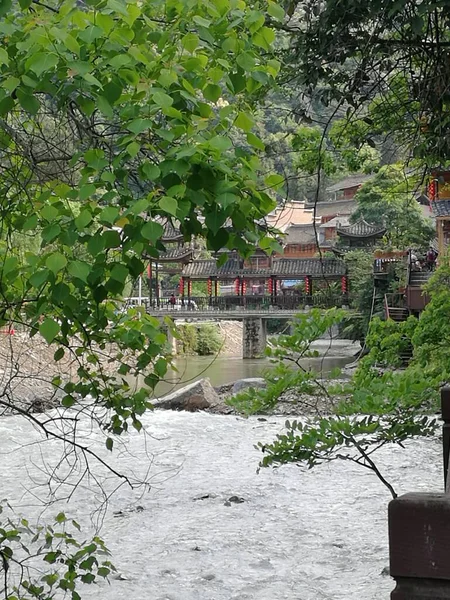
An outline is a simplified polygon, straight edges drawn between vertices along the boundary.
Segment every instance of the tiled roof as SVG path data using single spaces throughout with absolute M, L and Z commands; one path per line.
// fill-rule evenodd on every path
M 344 179 L 332 185 L 326 189 L 327 192 L 332 193 L 342 190 L 349 189 L 363 184 L 373 178 L 373 175 L 359 174 L 355 174 Z
M 241 271 L 240 261 L 234 259 L 230 259 L 223 265 L 218 268 L 215 259 L 205 259 L 203 260 L 196 260 L 188 264 L 183 268 L 182 275 L 186 277 L 190 277 L 194 279 L 199 279 L 211 276 L 224 277 L 232 277 Z
M 321 225 L 320 226 L 321 229 L 330 228 L 334 228 L 345 227 L 349 225 L 350 225 L 350 223 L 349 216 L 337 216 L 332 219 L 331 220 L 326 222 Z
M 280 258 L 275 260 L 273 271 L 275 275 L 282 276 L 294 275 L 299 276 L 310 276 L 318 278 L 324 276 L 334 277 L 341 276 L 346 274 L 346 266 L 343 261 L 336 259 L 323 259 L 317 258 L 295 259 Z
M 316 233 L 312 224 L 308 225 L 291 225 L 286 231 L 286 236 L 283 240 L 283 244 L 311 244 L 316 243 Z
M 188 247 L 183 247 L 179 248 L 170 248 L 165 251 L 160 253 L 158 260 L 158 262 L 175 262 L 185 260 L 192 258 L 193 254 L 193 249 Z
M 277 258 L 274 259 L 272 268 L 258 269 L 248 267 L 241 268 L 240 261 L 233 259 L 228 260 L 224 265 L 218 268 L 215 260 L 211 259 L 194 261 L 190 263 L 183 268 L 182 275 L 194 279 L 205 279 L 209 277 L 217 277 L 227 279 L 231 279 L 235 277 L 268 277 L 275 275 L 281 278 L 294 276 L 300 278 L 307 276 L 311 276 L 317 278 L 324 277 L 339 277 L 346 274 L 346 267 L 344 262 L 337 259 L 329 259 L 309 258 L 304 259 L 290 258 Z
M 372 237 L 379 236 L 377 237 L 382 237 L 386 231 L 386 228 L 374 225 L 368 223 L 363 219 L 359 219 L 357 222 L 347 226 L 342 227 L 338 227 L 336 231 L 340 235 L 347 237 L 355 237 L 359 238 Z
M 329 216 L 346 216 L 350 215 L 355 211 L 357 207 L 357 202 L 353 199 L 345 199 L 347 200 L 328 201 L 318 202 L 316 206 L 315 217 Z M 314 205 L 310 205 L 311 209 Z
M 450 216 L 450 200 L 437 200 L 439 201 L 435 201 L 431 202 L 432 210 L 434 215 L 439 217 L 440 216 Z
M 171 221 L 167 220 L 165 222 L 161 222 L 161 224 L 164 228 L 164 232 L 162 237 L 162 241 L 175 241 L 183 239 L 183 236 L 178 227 L 176 227 Z

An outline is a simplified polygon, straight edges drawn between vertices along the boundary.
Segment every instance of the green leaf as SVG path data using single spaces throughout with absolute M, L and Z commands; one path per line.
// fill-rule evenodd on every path
M 211 25 L 211 21 L 200 16 L 197 15 L 193 17 L 193 21 L 197 24 L 208 29 Z
M 61 512 L 55 517 L 55 521 L 60 524 L 66 522 L 67 520 L 66 515 L 62 512 Z
M 141 164 L 141 168 L 145 178 L 151 181 L 155 181 L 161 174 L 160 168 L 157 166 L 149 162 L 148 162 Z
M 256 64 L 255 59 L 251 54 L 247 52 L 242 52 L 244 53 L 239 54 L 236 59 L 237 64 L 245 71 L 250 72 L 254 69 Z
M 252 117 L 252 116 L 248 114 L 250 113 L 242 112 L 243 111 L 239 112 L 234 122 L 234 125 L 239 128 L 246 132 L 250 131 L 253 127 L 254 125 L 254 121 Z
M 153 127 L 154 123 L 152 120 L 148 119 L 139 118 L 134 120 L 127 126 L 129 130 L 136 134 L 140 134 L 144 131 L 150 130 Z
M 69 263 L 68 271 L 72 277 L 79 279 L 84 282 L 86 282 L 91 270 L 90 266 L 86 263 L 81 261 L 74 261 Z
M 283 176 L 279 174 L 273 174 L 265 178 L 265 185 L 274 189 L 278 189 L 280 187 L 284 184 L 285 180 Z
M 208 100 L 215 103 L 221 97 L 222 91 L 220 86 L 216 84 L 207 84 L 203 90 L 203 96 Z
M 0 64 L 6 64 L 6 66 L 9 62 L 9 56 L 7 52 L 4 48 L 0 48 Z
M 113 206 L 109 206 L 105 208 L 101 212 L 100 216 L 100 220 L 111 225 L 115 223 L 118 218 L 120 213 L 118 208 Z
M 62 230 L 61 229 L 60 225 L 56 223 L 54 223 L 44 228 L 42 232 L 42 238 L 45 242 L 49 243 L 56 239 L 60 234 Z
M 51 70 L 57 65 L 59 61 L 59 57 L 55 54 L 48 52 L 39 52 L 34 54 L 27 60 L 25 65 L 27 69 L 31 70 L 39 77 L 45 72 Z
M 153 94 L 153 100 L 158 106 L 163 107 L 167 107 L 172 106 L 173 102 L 173 101 L 172 97 L 165 93 L 161 91 L 158 91 Z
M 15 256 L 11 256 L 6 258 L 1 266 L 1 271 L 3 275 L 4 276 L 5 276 L 10 272 L 16 269 L 18 265 L 18 260 Z
M 22 231 L 28 231 L 33 230 L 37 227 L 38 219 L 36 214 L 33 214 L 26 220 L 22 228 Z
M 107 449 L 110 451 L 112 451 L 113 447 L 113 443 L 114 443 L 112 438 L 108 437 L 106 440 L 105 444 Z
M 55 274 L 64 269 L 67 264 L 67 260 L 65 256 L 58 252 L 54 252 L 48 256 L 45 263 L 47 268 Z
M 114 113 L 113 109 L 111 105 L 107 99 L 103 96 L 97 96 L 96 102 L 99 109 L 106 117 L 111 118 L 113 117 Z
M 252 133 L 248 133 L 246 137 L 249 144 L 255 148 L 262 151 L 265 151 L 265 145 L 260 138 L 255 135 Z
M 29 281 L 32 286 L 36 288 L 40 288 L 48 279 L 49 273 L 48 269 L 42 269 L 44 270 L 37 271 L 30 276 Z
M 260 47 L 268 51 L 269 51 L 271 46 L 275 39 L 275 31 L 267 27 L 263 27 L 254 34 L 252 40 L 255 45 Z
M 174 216 L 176 216 L 178 205 L 177 200 L 169 196 L 164 196 L 160 199 L 159 204 L 160 208 L 164 211 Z
M 58 348 L 54 354 L 54 358 L 55 362 L 57 362 L 61 360 L 64 356 L 65 353 L 64 348 L 60 347 L 61 348 Z
M 91 223 L 92 219 L 92 215 L 89 210 L 85 209 L 86 210 L 82 210 L 80 214 L 75 219 L 75 224 L 77 228 L 77 229 L 81 230 L 88 226 Z
M 209 230 L 215 235 L 216 235 L 224 223 L 227 217 L 227 213 L 223 210 L 219 209 L 216 204 L 211 212 L 208 213 L 205 218 L 205 223 Z
M 216 135 L 209 140 L 209 145 L 214 148 L 221 151 L 225 151 L 231 148 L 232 147 L 232 143 L 229 137 L 225 136 Z
M 96 193 L 96 188 L 94 184 L 90 183 L 81 186 L 79 190 L 79 198 L 82 202 L 83 201 L 88 199 Z
M 164 229 L 161 224 L 154 221 L 147 221 L 141 229 L 141 234 L 144 239 L 148 240 L 154 244 L 161 238 L 164 232 Z
M 123 265 L 119 263 L 116 263 L 112 269 L 110 275 L 110 277 L 116 281 L 118 281 L 123 284 L 129 275 L 129 272 L 127 268 Z
M 103 232 L 102 236 L 104 241 L 104 248 L 106 249 L 111 248 L 115 248 L 120 247 L 121 243 L 121 241 L 120 236 L 118 232 L 114 230 L 111 230 Z
M 11 111 L 15 107 L 15 103 L 14 99 L 10 96 L 7 96 L 0 101 L 0 115 L 4 116 L 5 115 Z
M 39 326 L 39 332 L 49 344 L 53 341 L 60 331 L 60 326 L 57 322 L 52 319 L 47 317 Z
M 37 113 L 41 105 L 38 99 L 33 95 L 25 92 L 21 89 L 17 89 L 17 97 L 22 108 L 29 113 L 33 115 Z
M 269 1 L 268 4 L 267 10 L 268 14 L 278 21 L 283 21 L 285 17 L 285 12 L 283 8 L 281 6 L 274 2 Z
M 217 196 L 216 201 L 218 204 L 224 208 L 226 208 L 232 204 L 236 204 L 236 203 L 240 202 L 240 196 L 237 195 L 229 192 L 225 192 Z
M 198 47 L 199 43 L 199 38 L 196 34 L 192 33 L 188 33 L 182 38 L 181 43 L 182 45 L 188 52 L 193 53 L 196 48 Z

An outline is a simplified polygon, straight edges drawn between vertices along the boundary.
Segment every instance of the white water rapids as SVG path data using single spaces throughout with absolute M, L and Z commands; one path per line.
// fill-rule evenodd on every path
M 149 467 L 154 489 L 144 495 L 123 485 L 110 500 L 101 533 L 113 555 L 112 559 L 124 579 L 82 589 L 82 598 L 117 600 L 388 600 L 394 582 L 381 572 L 388 564 L 387 519 L 388 492 L 370 471 L 347 462 L 334 462 L 310 470 L 292 465 L 255 472 L 261 455 L 253 446 L 257 441 L 268 441 L 283 428 L 284 418 L 269 418 L 267 422 L 199 413 L 175 413 L 158 411 L 143 418 L 149 435 L 130 434 L 125 445 L 113 454 L 112 463 L 119 469 L 143 476 Z M 41 465 L 54 465 L 61 453 L 58 443 L 45 440 L 21 418 L 11 417 L 0 420 L 0 499 L 5 498 L 31 520 L 35 517 L 48 522 L 61 510 L 82 524 L 84 529 L 90 527 L 92 514 L 99 500 L 94 483 L 82 485 L 69 503 L 59 502 L 44 510 L 37 497 L 44 499 L 47 491 L 41 484 L 48 478 Z M 384 448 L 378 455 L 377 464 L 399 492 L 440 490 L 442 485 L 441 446 L 436 439 L 410 441 L 406 450 L 396 447 Z M 87 421 L 82 431 L 93 448 L 108 456 L 102 449 L 103 439 L 97 431 L 91 433 Z M 242 497 L 245 502 L 228 506 L 223 503 L 232 496 Z M 105 484 L 109 491 L 118 483 L 110 477 Z M 93 465 L 93 473 L 104 474 L 104 469 Z

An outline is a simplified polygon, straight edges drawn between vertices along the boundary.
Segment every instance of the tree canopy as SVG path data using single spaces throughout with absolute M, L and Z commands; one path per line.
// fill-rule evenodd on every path
M 260 181 L 257 175 L 259 139 L 253 132 L 255 102 L 273 85 L 281 64 L 270 54 L 275 32 L 265 22 L 266 11 L 275 20 L 283 18 L 283 13 L 273 1 L 248 4 L 240 0 L 205 2 L 148 1 L 136 4 L 119 0 L 91 1 L 79 6 L 70 1 L 47 4 L 25 0 L 3 3 L 0 15 L 0 173 L 1 197 L 0 316 L 2 323 L 21 323 L 56 345 L 56 361 L 72 350 L 71 341 L 76 336 L 83 349 L 112 340 L 120 348 L 131 348 L 137 355 L 138 369 L 146 369 L 146 384 L 152 387 L 167 369 L 162 352 L 164 337 L 157 321 L 143 314 L 127 323 L 108 300 L 121 299 L 127 280 L 137 278 L 145 269 L 145 258 L 158 258 L 164 221 L 177 219 L 185 238 L 205 237 L 208 249 L 235 248 L 244 254 L 259 243 L 268 249 L 272 242 L 259 222 L 274 205 L 270 192 L 280 183 L 279 178 Z M 146 409 L 148 391 L 131 392 L 126 409 L 122 398 L 130 392 L 125 379 L 131 367 L 123 362 L 120 382 L 101 373 L 92 349 L 89 364 L 80 365 L 78 382 L 54 382 L 65 387 L 64 406 L 73 405 L 75 392 L 94 395 L 113 412 L 110 429 L 119 434 L 129 420 L 139 428 L 138 415 Z M 14 241 L 18 235 L 40 242 L 19 255 Z M 233 145 L 232 133 L 236 128 L 246 136 L 247 147 Z
M 354 140 L 359 144 L 367 142 L 373 144 L 376 137 L 392 136 L 406 151 L 431 167 L 448 160 L 450 152 L 448 141 L 448 109 L 450 84 L 448 23 L 450 18 L 450 9 L 447 2 L 440 0 L 419 3 L 414 0 L 376 0 L 364 3 L 354 0 L 326 0 L 320 4 L 312 0 L 287 0 L 285 6 L 290 17 L 281 28 L 290 33 L 293 45 L 289 57 L 291 67 L 290 74 L 306 92 L 300 108 L 307 117 L 310 110 L 312 99 L 334 107 L 334 115 L 341 110 L 353 128 L 358 122 L 358 134 Z

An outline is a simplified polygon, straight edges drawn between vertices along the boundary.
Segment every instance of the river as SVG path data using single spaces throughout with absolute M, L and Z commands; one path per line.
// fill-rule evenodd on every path
M 270 359 L 244 359 L 234 356 L 218 356 L 202 357 L 197 356 L 179 357 L 174 361 L 175 371 L 170 371 L 166 377 L 165 382 L 159 384 L 156 390 L 156 395 L 160 396 L 168 393 L 191 382 L 205 377 L 209 378 L 213 386 L 221 386 L 245 378 L 261 377 L 263 371 L 271 367 Z M 302 366 L 307 369 L 312 369 L 324 375 L 329 373 L 336 368 L 341 368 L 354 361 L 354 357 L 360 346 L 345 340 L 333 340 L 332 344 L 327 340 L 322 340 L 314 343 L 313 348 L 320 353 L 320 357 L 301 360 Z
M 60 465 L 53 475 L 69 474 L 73 484 L 85 468 L 83 460 L 60 461 L 62 448 L 58 442 L 46 440 L 20 416 L 0 419 L 1 479 L 1 498 L 5 498 L 31 521 L 49 522 L 61 510 L 82 524 L 84 537 L 103 499 L 95 482 L 102 480 L 106 493 L 117 491 L 108 498 L 101 529 L 121 577 L 79 591 L 84 600 L 346 600 L 375 600 L 388 598 L 394 582 L 382 572 L 388 564 L 387 509 L 390 497 L 386 489 L 370 471 L 346 461 L 321 465 L 310 470 L 292 465 L 256 472 L 261 455 L 254 445 L 259 441 L 268 441 L 283 430 L 284 418 L 270 418 L 266 421 L 200 413 L 156 411 L 143 417 L 144 430 L 139 434 L 133 430 L 111 455 L 104 450 L 104 433 L 92 428 L 92 421 L 82 418 L 77 427 L 80 440 L 113 464 L 116 469 L 139 479 L 149 473 L 152 486 L 148 493 L 122 485 L 98 464 L 92 464 L 92 477 L 79 485 L 78 489 L 55 482 L 55 494 L 62 498 L 70 492 L 70 503 L 62 500 L 46 508 L 40 501 L 48 500 L 48 478 L 53 466 Z M 442 486 L 441 445 L 436 438 L 406 442 L 406 448 L 386 446 L 374 456 L 380 469 L 400 492 L 440 490 Z M 242 498 L 242 504 L 226 503 L 232 495 Z

